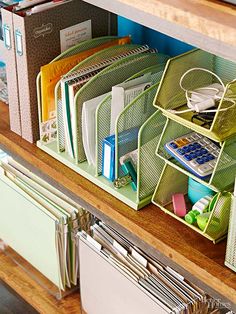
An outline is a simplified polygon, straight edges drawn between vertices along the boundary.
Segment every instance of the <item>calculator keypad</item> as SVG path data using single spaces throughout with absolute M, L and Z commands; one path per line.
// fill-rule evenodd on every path
M 220 153 L 220 148 L 213 142 L 207 138 L 197 133 L 194 132 L 182 137 L 180 137 L 166 144 L 165 145 L 166 150 L 176 159 L 180 162 L 192 172 L 198 176 L 203 178 L 208 176 L 212 173 L 214 168 L 216 165 L 218 157 Z M 221 158 L 220 165 L 225 165 L 231 162 L 232 158 L 224 152 Z

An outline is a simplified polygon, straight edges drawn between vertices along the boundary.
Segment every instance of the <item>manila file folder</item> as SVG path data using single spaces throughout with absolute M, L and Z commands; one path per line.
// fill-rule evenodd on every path
M 122 313 L 137 314 L 149 313 L 150 314 L 163 314 L 169 313 L 157 303 L 152 296 L 148 293 L 133 280 L 129 278 L 120 270 L 106 260 L 99 251 L 97 251 L 84 239 L 80 236 L 79 241 L 80 267 L 80 291 L 83 313 L 92 314 L 102 314 L 107 313 L 118 314 Z
M 1 172 L 0 177 L 1 203 L 0 210 L 1 219 L 0 220 L 0 237 L 7 242 L 7 244 L 17 252 L 59 288 L 64 289 L 59 274 L 59 258 L 56 246 L 55 238 L 56 228 L 56 220 L 54 216 L 47 211 L 38 203 L 31 198 Z

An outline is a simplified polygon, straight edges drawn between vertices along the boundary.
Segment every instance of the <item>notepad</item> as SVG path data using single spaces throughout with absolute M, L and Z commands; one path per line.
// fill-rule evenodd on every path
M 107 93 L 100 96 L 94 98 L 83 103 L 82 114 L 82 135 L 83 143 L 87 160 L 89 164 L 95 166 L 96 164 L 96 110 L 101 102 L 111 93 Z
M 132 102 L 135 98 L 145 90 L 149 88 L 152 84 L 151 77 L 151 73 L 148 73 L 140 77 L 133 79 L 112 87 L 112 94 L 111 111 L 110 134 L 114 134 L 115 133 L 116 121 L 117 118 L 121 112 L 125 107 L 127 105 Z

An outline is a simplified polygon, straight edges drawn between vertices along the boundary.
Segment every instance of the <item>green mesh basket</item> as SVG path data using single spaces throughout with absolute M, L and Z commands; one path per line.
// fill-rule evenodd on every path
M 189 171 L 179 162 L 174 159 L 164 148 L 165 144 L 177 138 L 192 132 L 192 130 L 185 126 L 173 120 L 167 119 L 166 124 L 163 130 L 162 135 L 157 147 L 156 154 L 163 159 L 169 164 L 177 169 L 182 172 L 191 177 L 195 180 L 203 184 L 207 185 L 214 190 L 219 191 L 232 190 L 236 173 L 236 138 L 235 136 L 227 140 L 220 145 L 220 152 L 214 169 L 212 174 L 208 178 L 204 179 L 199 178 L 193 174 Z
M 216 141 L 222 142 L 236 133 L 236 80 L 236 65 L 235 63 L 201 50 L 196 49 L 171 59 L 169 61 L 166 66 L 154 103 L 155 106 L 161 109 L 166 116 L 182 124 L 187 126 L 191 129 L 204 135 Z M 185 72 L 192 68 L 203 68 L 209 70 L 218 75 L 226 86 L 226 90 L 218 104 L 217 111 L 211 124 L 202 126 L 202 122 L 195 120 L 192 123 L 193 112 L 189 112 L 178 114 L 173 113 L 171 110 L 180 111 L 187 109 L 185 93 L 181 88 L 179 83 L 182 76 Z M 218 82 L 216 78 L 212 75 L 206 74 L 206 72 L 201 71 L 198 73 L 192 72 L 188 77 L 187 83 L 189 88 L 187 90 L 193 90 L 199 88 Z M 227 111 L 223 109 L 228 108 Z
M 75 158 L 76 162 L 83 162 L 86 158 L 83 146 L 82 139 L 82 124 L 81 115 L 83 102 L 87 100 L 106 93 L 111 90 L 112 86 L 116 85 L 130 77 L 136 73 L 146 68 L 158 63 L 159 58 L 158 54 L 154 53 L 145 53 L 145 54 L 130 56 L 116 62 L 110 66 L 106 68 L 95 76 L 86 84 L 78 91 L 75 97 L 75 114 L 74 116 L 76 120 L 75 123 L 77 131 L 75 138 L 74 144 L 75 152 Z
M 221 192 L 217 193 L 215 197 L 215 201 L 208 220 L 203 231 L 195 224 L 189 224 L 182 218 L 174 214 L 172 199 L 172 195 L 177 193 L 181 193 L 185 195 L 186 204 L 188 209 L 191 210 L 192 205 L 190 203 L 187 197 L 188 187 L 188 176 L 170 165 L 166 164 L 161 175 L 155 191 L 153 195 L 152 202 L 165 212 L 207 238 L 215 243 L 220 241 L 226 236 L 228 228 L 230 211 L 232 195 L 228 192 Z
M 84 41 L 71 48 L 70 48 L 52 60 L 50 63 L 55 62 L 74 55 L 86 50 L 91 49 L 95 47 L 118 38 L 115 36 L 105 36 L 103 37 L 95 38 L 90 40 Z M 38 111 L 40 125 L 42 122 L 42 112 L 41 105 L 42 107 L 41 96 L 41 73 L 39 73 L 37 77 L 36 83 L 37 87 L 37 93 Z M 60 91 L 58 95 L 56 92 L 56 97 L 58 97 L 58 102 L 59 102 L 58 106 L 61 107 L 61 96 Z M 64 143 L 64 138 L 63 136 L 62 142 Z M 63 121 L 62 119 L 62 123 L 63 125 Z

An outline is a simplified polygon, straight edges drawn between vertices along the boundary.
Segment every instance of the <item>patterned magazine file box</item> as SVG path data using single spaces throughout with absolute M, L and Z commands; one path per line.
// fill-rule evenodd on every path
M 236 84 L 233 80 L 236 75 L 236 66 L 231 62 L 199 50 L 194 50 L 190 52 L 169 60 L 167 65 L 156 95 L 154 105 L 160 109 L 167 118 L 165 126 L 160 137 L 156 152 L 157 156 L 165 161 L 165 166 L 153 196 L 153 202 L 167 213 L 200 233 L 214 242 L 220 241 L 227 233 L 231 201 L 231 194 L 227 191 L 232 191 L 234 181 L 236 173 L 236 160 L 235 149 L 236 145 L 235 126 L 235 113 L 236 107 L 224 99 L 234 92 Z M 173 114 L 169 109 L 186 109 L 186 101 L 185 94 L 180 87 L 179 83 L 182 76 L 187 70 L 194 67 L 205 68 L 218 74 L 226 85 L 226 91 L 221 100 L 210 129 L 204 127 L 191 122 L 192 113 L 188 112 L 180 115 Z M 216 160 L 216 164 L 211 175 L 205 179 L 201 179 L 193 174 L 179 162 L 170 156 L 164 148 L 165 144 L 177 138 L 192 132 L 193 131 L 198 132 L 211 139 L 219 142 L 220 153 Z M 188 188 L 188 177 L 208 187 L 217 193 L 215 204 L 212 209 L 211 214 L 204 230 L 200 230 L 196 225 L 190 225 L 183 219 L 173 213 L 172 194 L 177 193 L 182 193 L 187 196 Z M 214 81 L 209 81 L 209 76 L 201 76 L 197 77 L 190 77 L 191 86 L 191 90 L 214 83 Z M 230 109 L 223 111 L 219 110 L 228 106 Z M 225 162 L 226 156 L 229 161 Z M 186 196 L 187 204 L 188 200 Z
M 75 117 L 79 117 L 76 123 L 78 132 L 77 139 L 79 148 L 76 153 L 76 158 L 72 159 L 65 150 L 63 152 L 63 138 L 51 143 L 46 144 L 41 141 L 37 142 L 39 147 L 60 161 L 88 179 L 136 210 L 141 208 L 150 202 L 155 187 L 164 162 L 155 156 L 155 149 L 162 129 L 166 119 L 159 111 L 155 111 L 155 109 L 152 105 L 158 84 L 162 75 L 165 63 L 168 57 L 161 54 L 153 54 L 145 53 L 145 54 L 127 57 L 122 60 L 117 61 L 95 76 L 77 92 L 75 99 Z M 109 135 L 110 130 L 111 96 L 109 95 L 101 102 L 96 111 L 96 166 L 89 165 L 85 158 L 83 150 L 82 142 L 79 140 L 81 136 L 81 127 L 78 121 L 80 121 L 79 115 L 84 101 L 105 93 L 109 92 L 113 86 L 126 80 L 143 75 L 147 71 L 152 73 L 153 86 L 141 94 L 128 105 L 122 111 L 118 120 L 122 120 L 131 113 L 134 118 L 137 112 L 137 118 L 134 122 L 130 122 L 122 127 L 122 123 L 118 123 L 116 129 L 116 142 L 120 131 L 130 128 L 135 127 L 139 128 L 138 137 L 138 161 L 137 172 L 138 182 L 137 191 L 132 190 L 131 183 L 119 189 L 114 187 L 114 183 L 101 176 L 101 150 L 103 138 Z M 116 160 L 116 168 L 118 169 L 119 152 L 120 148 L 118 146 Z M 57 116 L 58 120 L 58 130 L 60 127 L 60 111 Z M 146 169 L 153 169 L 152 178 L 150 178 L 150 172 L 146 172 Z M 88 61 L 84 60 L 87 67 L 92 60 L 91 56 Z M 146 112 L 145 116 L 140 115 L 143 110 Z M 119 176 L 118 171 L 116 171 L 117 179 Z

